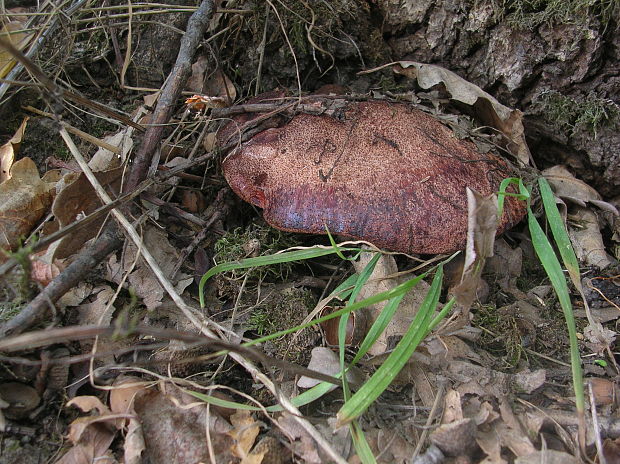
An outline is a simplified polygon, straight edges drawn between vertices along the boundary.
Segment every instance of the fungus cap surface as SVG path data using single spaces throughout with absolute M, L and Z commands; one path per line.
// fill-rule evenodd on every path
M 271 226 L 288 231 L 323 234 L 327 225 L 331 233 L 368 241 L 387 249 L 400 252 L 426 254 L 447 253 L 465 248 L 467 228 L 467 186 L 483 194 L 497 193 L 501 180 L 512 175 L 505 161 L 495 155 L 479 153 L 472 142 L 457 139 L 450 129 L 431 116 L 408 105 L 374 101 L 347 103 L 341 118 L 322 115 L 297 114 L 284 126 L 262 131 L 230 153 L 223 162 L 224 175 L 231 187 L 242 199 L 262 208 L 265 219 Z M 499 233 L 520 221 L 526 212 L 524 206 L 514 198 L 507 197 L 504 214 L 499 225 Z

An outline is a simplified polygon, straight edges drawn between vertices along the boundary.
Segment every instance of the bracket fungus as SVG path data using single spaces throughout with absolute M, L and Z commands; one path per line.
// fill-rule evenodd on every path
M 265 220 L 274 227 L 287 231 L 322 234 L 328 228 L 332 233 L 366 241 L 393 251 L 424 254 L 447 253 L 465 248 L 467 232 L 467 186 L 485 195 L 497 192 L 502 179 L 512 175 L 507 163 L 496 155 L 479 153 L 472 142 L 458 139 L 450 129 L 431 116 L 407 104 L 372 101 L 344 102 L 338 110 L 319 114 L 298 113 L 283 125 L 261 131 L 231 151 L 223 161 L 224 175 L 232 189 L 244 200 L 262 208 Z M 525 214 L 524 205 L 508 196 L 498 230 L 498 234 L 519 222 Z M 239 125 L 234 121 L 222 129 L 218 138 L 223 145 Z

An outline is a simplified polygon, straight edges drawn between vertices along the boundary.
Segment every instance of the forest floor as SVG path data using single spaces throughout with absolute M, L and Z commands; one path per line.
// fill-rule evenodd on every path
M 0 463 L 57 463 L 340 462 L 430 463 L 453 462 L 620 462 L 615 330 L 620 313 L 620 202 L 613 185 L 575 168 L 575 155 L 552 157 L 563 149 L 546 150 L 539 135 L 557 130 L 527 120 L 527 102 L 514 109 L 445 67 L 395 59 L 386 43 L 402 31 L 386 31 L 391 2 L 215 2 L 204 0 L 200 5 L 78 2 L 10 8 L 4 25 L 19 52 L 1 50 L 0 209 L 0 325 Z M 429 171 L 420 184 L 415 214 L 398 188 L 388 197 L 369 178 L 409 188 L 411 170 L 401 156 L 420 153 L 419 169 Z M 334 211 L 351 222 L 327 235 L 313 223 L 314 212 L 336 201 L 340 188 L 355 206 Z M 617 104 L 605 99 L 604 106 L 578 108 L 604 139 Z M 332 170 L 318 171 L 323 183 L 341 181 L 328 194 L 299 180 L 324 157 L 334 156 Z M 443 164 L 424 163 L 447 145 L 482 158 Z M 400 109 L 430 123 L 392 136 Z M 496 238 L 498 193 L 505 205 L 504 233 Z M 415 247 L 403 248 L 404 234 L 424 236 Z M 499 184 L 502 177 L 514 177 L 507 196 Z M 484 195 L 468 199 L 464 186 L 474 186 Z M 332 172 L 339 162 L 350 159 L 343 175 Z M 551 96 L 546 110 L 568 104 Z

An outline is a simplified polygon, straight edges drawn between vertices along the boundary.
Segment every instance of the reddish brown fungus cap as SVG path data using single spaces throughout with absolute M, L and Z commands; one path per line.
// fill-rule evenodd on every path
M 450 130 L 431 116 L 408 105 L 374 101 L 348 103 L 340 117 L 298 114 L 282 127 L 264 130 L 230 153 L 223 162 L 224 175 L 232 188 L 242 199 L 264 209 L 264 217 L 269 224 L 283 230 L 308 233 L 325 233 L 326 225 L 332 233 L 369 241 L 381 247 L 400 252 L 429 254 L 454 252 L 465 247 L 467 227 L 467 209 L 466 186 L 485 194 L 496 193 L 503 178 L 512 176 L 505 162 L 495 155 L 478 153 L 471 142 L 457 139 Z M 507 199 L 499 229 L 500 233 L 520 221 L 526 212 L 524 206 L 512 197 Z

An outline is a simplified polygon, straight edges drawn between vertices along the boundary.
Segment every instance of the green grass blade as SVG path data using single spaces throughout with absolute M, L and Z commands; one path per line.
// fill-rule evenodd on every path
M 525 201 L 529 199 L 529 193 L 527 189 L 523 185 L 522 179 L 513 177 L 504 179 L 500 184 L 498 195 L 498 218 L 502 218 L 501 217 L 503 213 L 505 198 L 507 196 L 513 196 L 521 200 Z M 519 192 L 518 194 L 507 192 L 507 190 L 510 185 L 514 185 L 518 186 Z
M 356 284 L 359 275 L 356 273 L 350 276 L 343 282 L 334 289 L 329 296 L 333 299 L 337 298 L 341 300 L 348 298 Z
M 338 335 L 339 355 L 340 368 L 342 375 L 342 381 L 344 397 L 346 401 L 349 396 L 349 389 L 345 374 L 345 350 L 348 320 L 351 313 L 347 313 L 339 319 Z M 366 283 L 371 276 L 375 268 L 378 261 L 382 255 L 377 252 L 360 273 L 355 286 L 349 298 L 349 305 L 355 304 L 355 300 Z
M 545 211 L 545 215 L 549 224 L 553 237 L 558 249 L 563 262 L 575 287 L 578 289 L 582 288 L 578 261 L 574 251 L 559 211 L 556 204 L 554 195 L 548 182 L 543 176 L 538 179 L 541 196 Z
M 357 421 L 353 421 L 350 425 L 350 431 L 353 443 L 359 458 L 363 464 L 376 464 L 376 460 L 362 430 Z
M 377 294 L 353 304 L 345 306 L 344 308 L 316 319 L 305 324 L 298 325 L 298 326 L 280 331 L 273 334 L 258 338 L 245 343 L 244 346 L 250 346 L 265 342 L 311 326 L 313 326 L 325 321 L 341 316 L 346 313 L 360 309 L 364 307 L 402 295 L 410 290 L 417 284 L 417 279 L 411 279 L 389 290 Z
M 379 316 L 375 321 L 371 327 L 360 345 L 359 349 L 351 363 L 353 365 L 359 361 L 368 351 L 369 349 L 376 341 L 386 328 L 400 304 L 405 295 L 404 293 L 389 300 Z M 414 286 L 427 276 L 427 272 L 421 275 L 413 278 L 409 281 L 414 283 Z
M 300 407 L 310 403 L 318 399 L 326 394 L 334 388 L 334 385 L 326 382 L 322 382 L 298 395 L 291 398 L 291 402 L 295 407 Z M 283 408 L 278 404 L 270 406 L 265 409 L 270 412 L 276 412 L 283 411 Z M 335 377 L 339 377 L 341 373 L 337 373 Z
M 584 415 L 585 405 L 583 386 L 583 376 L 576 332 L 575 323 L 567 282 L 562 270 L 560 263 L 550 243 L 541 227 L 530 208 L 528 208 L 528 224 L 534 248 L 538 257 L 546 272 L 557 295 L 564 314 L 569 334 L 569 338 L 573 384 L 576 397 L 576 405 L 578 414 Z
M 437 316 L 430 322 L 427 334 L 428 335 L 447 315 L 456 302 L 456 298 L 452 297 L 444 306 Z
M 361 415 L 378 397 L 390 384 L 407 362 L 427 332 L 431 316 L 437 305 L 441 289 L 441 284 L 443 277 L 443 266 L 440 264 L 430 288 L 415 317 L 403 338 L 381 366 L 377 370 L 370 380 L 364 384 L 340 410 L 337 416 L 339 425 L 346 425 Z
M 290 251 L 286 252 L 252 258 L 248 258 L 233 262 L 219 264 L 210 269 L 201 279 L 199 285 L 199 294 L 201 307 L 204 307 L 204 287 L 207 281 L 213 276 L 219 273 L 232 270 L 243 269 L 295 261 L 300 261 L 319 257 L 335 253 L 341 253 L 343 251 L 360 251 L 360 248 L 341 248 L 336 245 L 335 247 L 315 247 L 307 249 Z
M 375 268 L 378 261 L 382 256 L 380 253 L 376 253 L 374 257 L 372 258 L 359 275 L 355 286 L 349 300 L 349 304 L 353 304 L 359 293 L 368 280 L 372 274 Z

